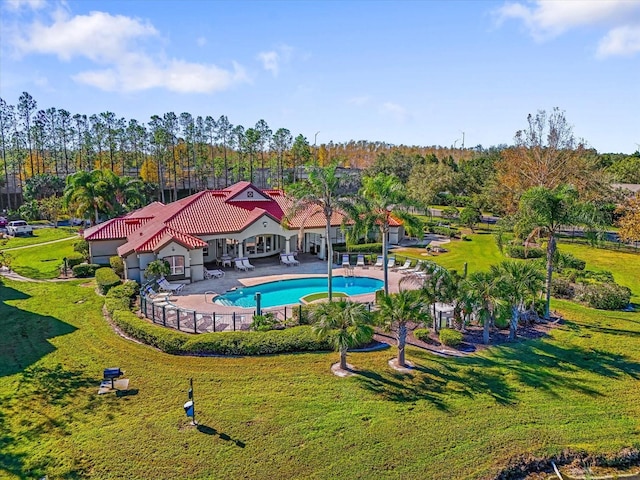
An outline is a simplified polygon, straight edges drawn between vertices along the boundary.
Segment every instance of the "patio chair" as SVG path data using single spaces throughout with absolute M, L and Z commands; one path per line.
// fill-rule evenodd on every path
M 360 267 L 364 268 L 365 266 L 365 264 L 364 255 L 360 254 L 358 254 L 357 257 L 356 267 Z
M 292 266 L 293 264 L 290 260 L 288 255 L 286 254 L 281 254 L 280 257 L 280 263 L 287 266 Z
M 293 255 L 292 253 L 287 255 L 287 259 L 288 259 L 290 265 L 297 266 L 301 265 L 300 264 L 300 262 L 294 258 L 294 253 Z
M 215 270 L 211 270 L 205 269 L 204 274 L 204 275 L 206 279 L 217 278 L 221 278 L 224 276 L 225 272 L 221 270 L 217 269 Z
M 242 263 L 246 268 L 248 270 L 254 270 L 255 268 L 256 267 L 251 264 L 250 263 L 248 258 L 244 258 L 242 259 Z
M 246 271 L 248 270 L 246 266 L 243 263 L 241 258 L 236 258 L 234 261 L 234 268 L 237 270 L 242 271 Z
M 410 268 L 402 271 L 401 273 L 406 274 L 417 274 L 417 273 L 422 271 L 422 263 L 424 263 L 420 260 L 418 260 L 413 268 Z
M 165 277 L 160 277 L 157 282 L 159 287 L 164 291 L 177 294 L 181 293 L 186 284 L 181 283 L 171 283 L 167 281 Z
M 402 272 L 410 269 L 411 267 L 411 260 L 409 259 L 407 259 L 404 264 L 396 269 L 396 271 Z
M 396 260 L 395 257 L 390 257 L 388 260 L 387 267 L 388 269 L 392 269 L 395 268 L 395 264 Z
M 343 254 L 342 257 L 342 267 L 345 268 L 345 267 L 347 268 L 351 267 L 351 265 L 349 259 L 349 255 L 347 254 Z
M 382 255 L 378 255 L 376 261 L 375 265 L 374 263 L 374 268 L 377 268 L 382 269 L 383 265 L 383 257 Z

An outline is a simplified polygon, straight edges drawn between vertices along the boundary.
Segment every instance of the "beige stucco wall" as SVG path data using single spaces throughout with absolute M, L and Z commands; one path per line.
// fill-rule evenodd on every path
M 168 276 L 169 280 L 173 278 L 190 281 L 191 279 L 191 251 L 185 247 L 175 242 L 170 242 L 160 250 L 157 253 L 156 257 L 159 259 L 163 259 L 170 256 L 184 256 L 185 260 L 184 277 L 180 276 Z M 200 265 L 202 262 L 202 253 L 200 249 Z
M 109 257 L 117 255 L 117 248 L 127 242 L 126 239 L 119 239 L 117 240 L 107 240 L 91 241 L 89 242 L 90 262 L 92 263 L 109 265 Z

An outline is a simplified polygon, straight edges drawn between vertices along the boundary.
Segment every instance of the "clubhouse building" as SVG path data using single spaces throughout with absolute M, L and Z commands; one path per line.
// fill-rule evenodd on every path
M 170 280 L 199 281 L 204 279 L 205 264 L 217 264 L 229 267 L 235 258 L 258 258 L 274 256 L 279 259 L 279 254 L 300 251 L 317 255 L 321 260 L 326 256 L 325 219 L 319 208 L 299 214 L 285 226 L 282 221 L 293 202 L 280 190 L 262 190 L 248 182 L 239 182 L 224 189 L 203 191 L 166 205 L 159 202 L 152 203 L 123 217 L 115 218 L 87 229 L 83 236 L 89 243 L 91 263 L 108 264 L 111 256 L 119 255 L 124 261 L 126 278 L 140 282 L 144 280 L 143 273 L 149 263 L 157 259 L 167 260 L 171 269 Z M 346 242 L 341 227 L 344 216 L 336 212 L 332 217 L 330 241 L 334 244 Z M 405 236 L 401 223 L 392 220 L 389 236 L 389 244 L 397 244 Z

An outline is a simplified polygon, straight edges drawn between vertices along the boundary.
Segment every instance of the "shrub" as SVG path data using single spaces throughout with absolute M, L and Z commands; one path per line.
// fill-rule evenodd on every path
M 95 272 L 96 281 L 101 294 L 106 295 L 112 287 L 120 284 L 121 280 L 111 268 L 107 267 L 101 267 L 103 268 L 98 268 Z
M 459 213 L 457 208 L 453 206 L 448 206 L 441 210 L 441 215 L 445 218 L 451 219 L 456 218 L 458 217 Z
M 110 257 L 109 262 L 111 267 L 114 271 L 120 278 L 124 278 L 124 263 L 121 257 L 117 256 L 114 256 Z
M 69 268 L 73 268 L 73 267 L 82 263 L 85 262 L 85 258 L 82 254 L 78 253 L 73 253 L 66 257 L 67 259 L 67 265 Z
M 329 341 L 319 339 L 309 326 L 299 326 L 284 330 L 275 330 L 263 332 L 220 332 L 203 334 L 191 337 L 183 346 L 182 351 L 184 353 L 234 355 L 251 355 L 270 354 L 305 351 L 331 350 Z
M 427 329 L 423 328 L 418 328 L 413 331 L 415 338 L 421 341 L 429 343 L 431 342 L 430 333 L 431 332 Z
M 378 304 L 384 296 L 385 294 L 384 289 L 380 289 L 375 291 L 375 303 Z
M 309 313 L 314 307 L 311 305 L 298 305 L 293 307 L 293 315 L 294 323 L 301 325 L 309 325 L 310 322 Z
M 255 331 L 268 331 L 276 329 L 277 327 L 281 325 L 275 317 L 273 313 L 269 312 L 263 315 L 253 315 L 253 321 L 250 326 L 250 330 Z
M 183 346 L 189 338 L 187 334 L 163 327 L 156 326 L 146 321 L 139 318 L 133 313 L 128 310 L 115 310 L 112 314 L 112 319 L 117 326 L 127 335 L 132 337 L 142 342 L 155 347 L 167 353 L 176 354 L 181 353 Z
M 439 227 L 433 227 L 433 233 L 436 234 L 445 236 L 449 237 L 453 237 L 457 234 L 457 230 L 453 228 L 447 227 L 441 227 L 437 226 Z
M 561 277 L 556 276 L 552 279 L 551 290 L 551 295 L 556 298 L 566 299 L 570 299 L 574 297 L 575 293 L 574 288 L 572 284 L 568 279 Z
M 340 252 L 366 253 L 377 254 L 382 253 L 382 243 L 365 243 L 363 244 L 359 244 L 344 246 L 335 246 L 333 251 Z
M 462 333 L 456 330 L 445 328 L 440 330 L 439 336 L 440 342 L 444 345 L 448 346 L 455 347 L 462 343 L 463 337 Z
M 526 248 L 520 245 L 509 245 L 504 249 L 508 257 L 521 259 L 534 258 L 540 258 L 545 256 L 545 252 L 540 248 L 532 247 L 534 248 Z
M 95 275 L 96 270 L 102 267 L 102 265 L 96 264 L 88 264 L 84 263 L 74 266 L 72 269 L 74 276 L 80 278 L 91 277 Z
M 586 266 L 586 262 L 583 260 L 577 258 L 570 254 L 557 252 L 556 257 L 554 262 L 556 267 L 560 269 L 565 269 L 569 268 L 579 270 L 584 270 Z
M 584 285 L 580 286 L 576 295 L 576 299 L 585 303 L 592 308 L 607 310 L 615 310 L 624 308 L 629 304 L 631 296 L 631 290 L 627 287 L 622 286 L 612 282 Z
M 76 241 L 73 246 L 75 252 L 77 252 L 81 254 L 86 260 L 89 256 L 89 245 L 87 241 L 83 239 L 79 239 L 81 240 Z

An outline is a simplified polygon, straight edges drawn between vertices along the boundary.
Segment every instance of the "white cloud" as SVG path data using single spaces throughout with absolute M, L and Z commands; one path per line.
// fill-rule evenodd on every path
M 598 46 L 597 55 L 601 58 L 609 56 L 630 56 L 636 53 L 640 52 L 640 24 L 633 26 L 626 26 L 615 28 L 608 32 L 606 36 L 602 38 Z
M 572 29 L 583 27 L 597 27 L 610 29 L 606 36 L 602 39 L 598 51 L 599 56 L 626 54 L 636 51 L 633 32 L 638 30 L 640 23 L 640 2 L 633 0 L 577 0 L 567 1 L 545 0 L 534 0 L 528 3 L 512 2 L 506 3 L 494 12 L 499 24 L 512 19 L 521 21 L 535 40 L 544 41 L 562 34 Z M 611 43 L 624 46 L 608 48 Z
M 381 105 L 380 110 L 382 113 L 390 116 L 399 122 L 405 122 L 409 117 L 409 113 L 405 108 L 398 104 L 391 102 L 386 102 Z
M 258 60 L 261 62 L 264 69 L 272 73 L 273 77 L 277 77 L 279 73 L 281 65 L 288 63 L 290 60 L 293 52 L 293 48 L 287 45 L 283 44 L 273 50 L 264 52 L 259 52 L 257 56 Z
M 279 63 L 280 57 L 277 51 L 270 51 L 268 52 L 261 52 L 258 54 L 258 58 L 261 62 L 265 70 L 270 71 L 275 78 L 279 72 Z
M 100 68 L 80 72 L 72 76 L 75 81 L 107 91 L 136 91 L 154 88 L 162 88 L 179 93 L 209 93 L 226 89 L 239 82 L 248 81 L 247 75 L 241 66 L 234 63 L 232 69 L 224 69 L 215 65 L 189 62 L 182 59 L 155 57 L 145 51 L 143 42 L 148 39 L 160 37 L 159 33 L 151 23 L 130 17 L 102 12 L 92 12 L 87 15 L 70 16 L 59 9 L 52 17 L 51 23 L 45 24 L 39 21 L 24 26 L 12 37 L 12 43 L 20 54 L 43 54 L 54 55 L 67 62 L 77 58 L 90 60 Z
M 8 9 L 12 11 L 16 11 L 20 10 L 24 8 L 34 10 L 38 10 L 43 8 L 46 4 L 46 0 L 5 0 L 4 4 L 5 4 Z

